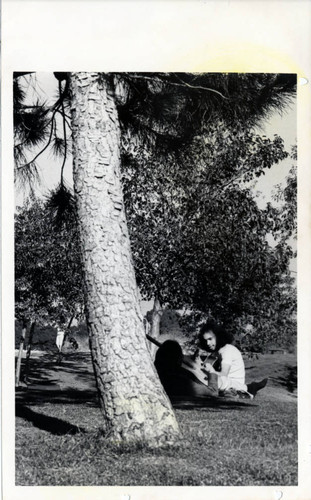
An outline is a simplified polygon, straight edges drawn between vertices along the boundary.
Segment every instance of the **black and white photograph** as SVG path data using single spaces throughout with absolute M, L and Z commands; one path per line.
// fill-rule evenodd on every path
M 297 160 L 296 145 L 296 74 L 54 72 L 49 74 L 15 72 L 13 80 L 16 187 L 15 242 L 16 401 L 16 485 L 82 485 L 204 486 L 297 484 L 296 233 Z
M 301 225 L 301 214 L 309 211 L 309 201 L 300 202 L 309 185 L 302 148 L 304 131 L 301 125 L 302 93 L 310 84 L 306 75 L 292 64 L 242 65 L 214 64 L 142 65 L 98 64 L 71 63 L 64 53 L 59 64 L 40 64 L 28 56 L 23 64 L 12 57 L 4 82 L 7 99 L 1 125 L 9 116 L 9 142 L 4 144 L 4 157 L 11 147 L 10 186 L 12 218 L 4 243 L 12 260 L 3 262 L 4 279 L 12 298 L 3 316 L 10 319 L 10 341 L 4 345 L 4 393 L 11 416 L 11 441 L 3 437 L 10 463 L 10 487 L 5 498 L 20 498 L 23 491 L 40 499 L 40 487 L 99 487 L 89 490 L 65 488 L 75 499 L 87 497 L 132 500 L 161 497 L 159 487 L 166 487 L 164 498 L 206 498 L 221 499 L 240 490 L 232 487 L 250 487 L 239 498 L 273 498 L 280 500 L 297 491 L 299 500 L 308 500 L 305 491 L 298 493 L 307 464 L 309 443 L 302 440 L 301 415 L 308 415 L 307 371 L 301 372 L 311 343 L 306 338 L 308 318 L 302 317 L 307 297 L 308 268 L 299 265 L 310 247 L 300 245 L 311 224 Z M 56 488 L 46 488 L 47 499 L 55 497 Z

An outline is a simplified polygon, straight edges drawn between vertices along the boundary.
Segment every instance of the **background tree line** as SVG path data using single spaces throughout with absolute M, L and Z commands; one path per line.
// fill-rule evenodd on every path
M 178 164 L 175 158 L 161 162 L 158 158 L 147 161 L 141 156 L 131 160 L 127 157 L 123 159 L 123 186 L 137 280 L 143 299 L 158 302 L 157 315 L 161 316 L 162 307 L 192 311 L 181 316 L 183 326 L 189 322 L 188 330 L 195 338 L 196 324 L 206 316 L 214 318 L 238 334 L 251 324 L 253 349 L 262 350 L 271 341 L 284 345 L 294 342 L 295 308 L 295 293 L 289 267 L 293 252 L 287 239 L 295 232 L 296 217 L 295 208 L 294 169 L 290 174 L 284 191 L 278 186 L 277 195 L 287 197 L 281 209 L 275 210 L 270 203 L 265 210 L 259 210 L 250 188 L 233 183 L 222 191 L 210 178 L 210 171 L 203 162 L 206 149 L 206 141 L 198 147 L 197 143 Z M 83 308 L 82 277 L 79 244 L 73 206 L 68 204 L 61 220 L 55 192 L 47 202 L 37 200 L 16 212 L 16 316 L 21 321 L 32 320 L 39 324 L 60 323 L 73 315 L 81 316 L 80 312 Z M 270 163 L 286 156 L 281 139 L 276 136 L 273 143 L 267 139 L 260 155 L 257 150 L 250 154 L 244 137 L 237 145 L 238 152 L 243 153 L 242 144 L 248 151 L 250 164 L 253 158 L 261 168 L 267 168 L 262 157 L 268 148 L 274 149 Z M 274 249 L 268 246 L 266 238 L 271 232 L 279 242 Z M 151 317 L 151 330 L 156 337 L 157 318 L 154 313 Z M 249 139 L 255 144 L 261 136 L 249 135 Z M 189 183 L 189 171 L 193 179 Z M 294 193 L 288 195 L 289 189 Z

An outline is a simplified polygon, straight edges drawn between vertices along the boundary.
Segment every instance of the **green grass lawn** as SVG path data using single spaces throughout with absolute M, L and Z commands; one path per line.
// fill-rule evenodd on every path
M 128 485 L 156 485 L 297 485 L 297 413 L 296 396 L 288 392 L 284 384 L 288 368 L 296 363 L 294 355 L 265 355 L 256 360 L 246 360 L 248 382 L 252 378 L 257 379 L 267 374 L 271 376 L 268 387 L 261 392 L 253 402 L 221 402 L 215 406 L 196 407 L 192 405 L 176 405 L 176 414 L 184 438 L 172 448 L 152 450 L 142 446 L 134 448 L 116 448 L 106 442 L 101 429 L 101 414 L 97 404 L 89 356 L 80 354 L 69 357 L 58 368 L 51 357 L 34 360 L 32 366 L 33 388 L 17 393 L 16 442 L 16 485 Z

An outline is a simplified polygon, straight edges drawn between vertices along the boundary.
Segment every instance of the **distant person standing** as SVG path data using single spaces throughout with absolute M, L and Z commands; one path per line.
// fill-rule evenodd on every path
M 268 379 L 264 379 L 259 382 L 253 382 L 247 385 L 245 383 L 245 367 L 243 358 L 241 352 L 232 344 L 233 340 L 232 335 L 227 332 L 221 327 L 212 322 L 207 322 L 202 327 L 198 337 L 199 343 L 199 347 L 209 353 L 218 352 L 221 359 L 221 363 L 220 370 L 216 372 L 212 365 L 207 361 L 204 363 L 205 369 L 208 373 L 217 373 L 218 377 L 218 385 L 219 391 L 225 393 L 231 390 L 250 393 L 254 398 L 258 391 L 266 386 Z
M 56 343 L 56 345 L 58 349 L 59 353 L 61 353 L 64 340 L 65 331 L 63 329 L 57 328 Z

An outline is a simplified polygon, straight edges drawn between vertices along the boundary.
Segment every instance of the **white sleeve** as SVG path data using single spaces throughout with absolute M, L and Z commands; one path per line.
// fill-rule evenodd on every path
M 232 365 L 233 357 L 233 350 L 231 345 L 227 344 L 224 347 L 219 350 L 220 355 L 221 353 L 222 359 L 222 363 L 230 366 Z

